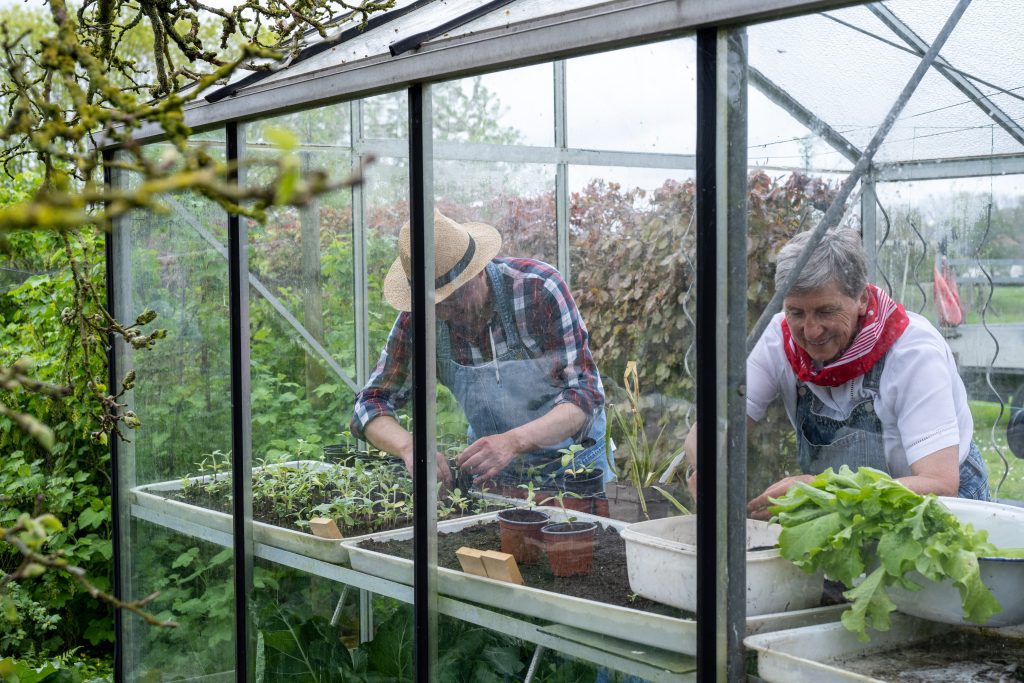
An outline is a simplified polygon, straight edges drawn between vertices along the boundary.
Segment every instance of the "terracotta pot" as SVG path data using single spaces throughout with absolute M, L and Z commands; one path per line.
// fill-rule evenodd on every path
M 596 536 L 597 524 L 593 522 L 569 522 L 548 524 L 541 530 L 552 572 L 556 576 L 565 577 L 590 573 L 593 556 L 593 548 Z
M 582 498 L 578 498 L 564 495 L 561 504 L 567 510 L 571 510 L 605 517 L 609 516 L 609 500 L 602 495 Z M 559 502 L 551 501 L 546 505 L 559 506 Z
M 540 530 L 549 522 L 549 517 L 545 512 L 520 508 L 500 510 L 497 516 L 499 525 L 502 551 L 513 555 L 519 564 L 529 564 L 535 562 L 539 559 L 544 543 Z

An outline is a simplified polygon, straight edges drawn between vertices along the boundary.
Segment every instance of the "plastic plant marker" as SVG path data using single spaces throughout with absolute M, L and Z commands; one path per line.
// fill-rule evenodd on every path
M 315 536 L 322 538 L 342 541 L 343 537 L 335 521 L 332 518 L 318 517 L 309 520 L 309 525 L 312 532 Z
M 484 551 L 464 546 L 460 548 L 456 551 L 456 555 L 464 572 L 471 574 L 487 577 L 488 575 L 482 557 Z
M 487 576 L 490 578 L 520 585 L 524 585 L 524 582 L 515 559 L 511 554 L 497 551 L 488 551 L 481 551 L 481 558 L 487 571 Z

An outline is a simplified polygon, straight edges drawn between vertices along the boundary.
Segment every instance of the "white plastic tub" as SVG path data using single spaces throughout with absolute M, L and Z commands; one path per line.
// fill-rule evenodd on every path
M 1024 508 L 987 502 L 956 498 L 940 497 L 941 502 L 963 523 L 971 523 L 976 530 L 985 529 L 988 533 L 989 541 L 998 547 L 1009 548 L 1024 548 Z M 911 591 L 895 586 L 888 587 L 888 592 L 899 611 L 926 619 L 952 624 L 965 624 L 959 591 L 950 580 L 937 583 L 926 579 L 915 572 L 907 576 L 921 587 L 921 591 Z M 1024 560 L 1001 558 L 979 558 L 981 578 L 1003 609 L 983 625 L 994 627 L 1024 624 Z
M 620 534 L 626 543 L 627 567 L 631 590 L 646 598 L 691 611 L 696 611 L 697 596 L 696 569 L 696 515 L 690 515 L 646 521 L 628 525 Z M 746 567 L 747 581 L 747 615 L 751 616 L 805 609 L 818 605 L 822 596 L 823 576 L 820 572 L 808 574 L 782 556 L 775 546 L 781 529 L 778 525 L 747 519 L 747 548 L 770 548 L 759 550 L 748 550 Z

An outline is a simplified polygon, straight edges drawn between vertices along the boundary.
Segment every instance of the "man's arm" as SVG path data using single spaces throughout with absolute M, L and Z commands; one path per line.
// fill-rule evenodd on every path
M 366 385 L 356 398 L 350 432 L 381 450 L 400 457 L 409 471 L 413 472 L 413 436 L 395 419 L 395 410 L 405 404 L 408 396 L 409 380 L 407 371 L 409 339 L 410 339 L 408 314 L 402 313 L 397 318 L 376 366 Z M 436 453 L 438 479 L 448 487 L 452 482 L 451 472 L 443 455 Z
M 413 472 L 413 439 L 411 434 L 393 417 L 389 415 L 379 415 L 367 424 L 364 431 L 365 438 L 378 449 L 396 455 L 402 459 L 409 472 Z M 446 460 L 439 451 L 436 456 L 438 480 L 443 482 L 446 487 L 450 487 L 452 483 L 452 475 Z
M 532 421 L 503 433 L 479 438 L 460 454 L 458 461 L 460 468 L 465 468 L 475 475 L 475 480 L 485 480 L 495 476 L 518 456 L 562 441 L 578 433 L 587 421 L 587 415 L 573 403 L 559 403 L 548 412 Z

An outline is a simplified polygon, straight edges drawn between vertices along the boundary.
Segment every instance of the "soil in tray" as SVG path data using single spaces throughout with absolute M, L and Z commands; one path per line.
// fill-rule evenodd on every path
M 296 525 L 296 516 L 292 513 L 285 514 L 269 500 L 253 500 L 252 521 L 310 534 L 309 527 Z M 165 496 L 171 499 L 228 514 L 232 513 L 230 497 L 215 497 L 208 495 L 200 488 L 164 492 Z M 404 515 L 396 518 L 392 524 L 383 527 L 378 519 L 371 523 L 357 522 L 343 527 L 339 521 L 343 535 L 349 538 L 384 531 L 411 526 L 413 518 Z M 318 504 L 332 501 L 337 496 L 336 491 L 311 487 L 304 499 L 294 504 L 308 510 Z M 474 500 L 471 506 L 462 514 L 451 514 L 446 519 L 457 518 L 507 508 L 508 505 L 497 503 L 492 504 L 481 500 Z
M 614 528 L 598 528 L 595 544 L 592 569 L 588 575 L 569 577 L 553 577 L 545 555 L 536 564 L 518 565 L 526 586 L 610 604 L 681 618 L 694 619 L 693 613 L 668 606 L 637 596 L 630 591 L 626 566 L 625 543 Z M 462 571 L 455 553 L 458 548 L 466 546 L 482 550 L 500 550 L 501 545 L 497 521 L 471 526 L 454 532 L 438 534 L 437 553 L 439 567 Z M 408 559 L 413 558 L 412 540 L 388 541 L 365 540 L 359 544 L 366 549 Z
M 962 632 L 943 635 L 902 648 L 854 656 L 829 659 L 825 663 L 844 670 L 896 683 L 1012 683 L 1024 681 L 1024 639 L 1003 637 L 989 632 Z

